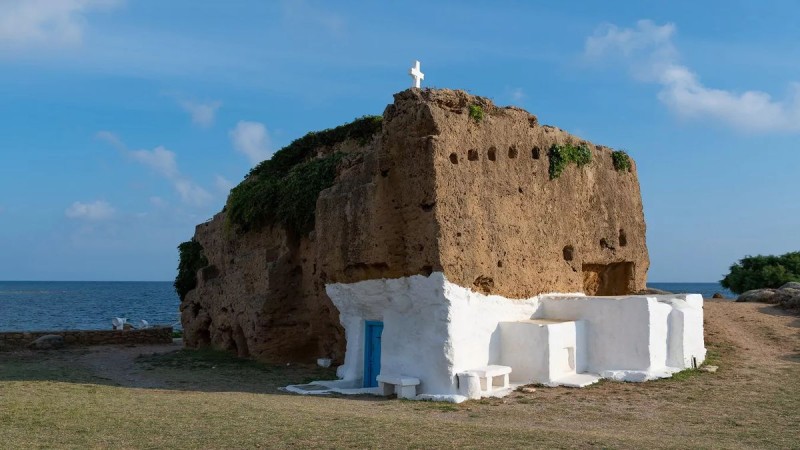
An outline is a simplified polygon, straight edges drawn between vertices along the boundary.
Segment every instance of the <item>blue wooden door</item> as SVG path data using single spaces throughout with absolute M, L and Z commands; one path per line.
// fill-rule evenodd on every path
M 381 337 L 384 323 L 375 321 L 366 321 L 365 351 L 364 372 L 364 387 L 377 387 L 378 383 L 376 379 L 380 372 L 381 356 Z

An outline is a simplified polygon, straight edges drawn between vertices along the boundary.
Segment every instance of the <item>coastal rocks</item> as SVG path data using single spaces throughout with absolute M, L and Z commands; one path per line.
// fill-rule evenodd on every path
M 748 302 L 771 303 L 776 303 L 773 299 L 775 293 L 775 289 L 756 289 L 754 290 L 750 290 L 743 293 L 736 299 L 736 302 Z
M 800 309 L 800 283 L 794 282 L 789 282 L 776 289 L 759 289 L 747 291 L 739 296 L 736 301 L 739 302 L 756 302 L 776 304 L 784 308 L 796 310 Z
M 713 294 L 712 298 L 717 299 L 723 299 L 725 298 L 724 295 L 718 292 L 717 292 Z
M 779 304 L 783 307 L 790 309 L 797 309 L 800 305 L 800 288 L 793 288 L 781 287 L 780 289 L 776 290 L 773 298 L 775 302 Z M 798 284 L 797 282 L 792 284 Z
M 31 342 L 29 346 L 30 348 L 38 350 L 42 350 L 57 349 L 62 347 L 65 345 L 64 338 L 59 335 L 44 335 Z
M 153 326 L 146 329 L 136 329 L 124 331 L 112 330 L 66 330 L 39 332 L 20 331 L 16 332 L 0 332 L 0 351 L 11 351 L 27 348 L 44 349 L 47 345 L 56 348 L 60 345 L 59 341 L 66 346 L 126 345 L 165 344 L 172 342 L 172 326 Z

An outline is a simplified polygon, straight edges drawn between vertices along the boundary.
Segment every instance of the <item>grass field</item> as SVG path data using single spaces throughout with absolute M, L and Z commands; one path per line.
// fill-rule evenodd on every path
M 0 448 L 263 448 L 286 447 L 330 448 L 508 448 L 512 447 L 585 448 L 703 447 L 712 448 L 800 448 L 800 319 L 763 305 L 711 302 L 706 305 L 707 345 L 720 368 L 717 373 L 685 372 L 671 379 L 640 384 L 605 382 L 584 389 L 540 388 L 531 393 L 517 392 L 506 398 L 467 402 L 459 405 L 362 397 L 315 397 L 284 394 L 279 387 L 333 376 L 333 370 L 293 365 L 266 365 L 210 351 L 195 352 L 153 347 L 96 348 L 37 353 L 0 353 Z

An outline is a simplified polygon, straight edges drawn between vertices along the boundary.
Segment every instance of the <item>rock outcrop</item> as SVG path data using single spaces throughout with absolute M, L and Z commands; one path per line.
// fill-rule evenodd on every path
M 398 93 L 384 112 L 382 130 L 368 142 L 344 141 L 331 148 L 318 148 L 318 156 L 337 151 L 345 154 L 332 187 L 322 191 L 316 202 L 314 231 L 303 235 L 276 225 L 243 232 L 226 222 L 226 210 L 197 227 L 194 239 L 202 245 L 209 265 L 198 272 L 197 288 L 188 292 L 180 307 L 187 346 L 211 345 L 270 361 L 307 361 L 326 356 L 340 363 L 346 344 L 337 311 L 323 289 L 327 283 L 347 283 L 376 278 L 393 278 L 442 271 L 451 282 L 484 293 L 519 299 L 550 292 L 583 292 L 593 295 L 622 295 L 643 290 L 649 265 L 640 191 L 634 161 L 622 170 L 616 169 L 611 149 L 588 142 L 555 127 L 540 125 L 536 117 L 516 107 L 499 108 L 486 99 L 460 91 L 412 89 Z M 550 150 L 556 146 L 569 146 L 590 153 L 590 161 L 583 165 L 569 164 L 559 177 L 551 177 Z M 470 106 L 484 111 L 481 121 L 470 116 Z
M 800 309 L 800 283 L 794 282 L 789 282 L 776 289 L 769 288 L 750 290 L 743 293 L 736 299 L 736 302 L 756 302 L 776 304 L 787 309 Z

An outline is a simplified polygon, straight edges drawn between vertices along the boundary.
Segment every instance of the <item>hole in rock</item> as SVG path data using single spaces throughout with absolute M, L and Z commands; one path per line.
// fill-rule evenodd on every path
M 588 295 L 626 295 L 631 293 L 630 287 L 632 283 L 634 275 L 634 262 L 618 262 L 620 263 L 602 264 L 586 264 L 582 265 L 584 288 L 584 292 Z
M 425 276 L 429 276 L 432 274 L 433 270 L 432 266 L 430 265 L 424 265 L 420 270 L 420 274 L 421 274 Z
M 523 193 L 523 188 L 521 187 L 519 187 L 518 190 L 519 193 Z
M 620 229 L 619 232 L 619 244 L 622 248 L 623 247 L 627 245 L 627 238 L 624 229 Z
M 503 266 L 503 265 L 502 261 L 498 261 L 497 263 L 497 267 L 500 268 L 504 267 Z
M 517 158 L 518 154 L 518 152 L 517 147 L 512 145 L 508 150 L 508 156 L 510 159 L 514 159 Z
M 541 153 L 541 151 L 539 147 L 538 146 L 534 146 L 532 150 L 532 158 L 537 160 L 540 159 Z
M 206 347 L 210 346 L 211 342 L 211 337 L 210 332 L 206 327 L 197 331 L 196 333 L 197 345 L 200 347 Z
M 568 245 L 564 247 L 562 251 L 563 255 L 563 259 L 566 261 L 572 261 L 574 258 L 574 250 L 573 246 L 569 245 Z
M 614 250 L 614 247 L 610 244 L 606 238 L 601 238 L 599 242 L 601 249 L 605 249 Z
M 456 153 L 451 153 L 449 157 L 451 163 L 454 164 L 458 164 L 458 157 Z
M 487 153 L 488 153 L 488 159 L 491 161 L 496 161 L 496 157 L 497 149 L 493 146 L 491 147 L 490 147 Z
M 431 212 L 435 205 L 435 202 L 430 202 L 432 203 L 423 203 L 419 205 L 422 210 L 426 212 Z
M 480 275 L 475 280 L 473 284 L 476 289 L 486 294 L 490 293 L 492 288 L 494 287 L 494 283 L 493 278 Z
M 479 158 L 477 150 L 473 149 L 470 149 L 468 152 L 468 160 L 471 161 L 477 161 Z

